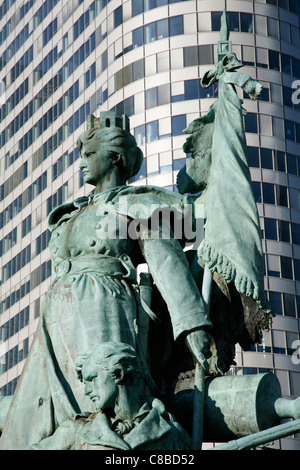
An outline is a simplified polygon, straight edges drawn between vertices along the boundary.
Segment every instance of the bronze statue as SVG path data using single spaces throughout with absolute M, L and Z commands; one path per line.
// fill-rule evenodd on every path
M 215 70 L 207 72 L 201 81 L 204 87 L 215 81 L 219 81 L 219 97 L 206 115 L 194 121 L 184 133 L 190 134 L 182 150 L 192 155 L 178 176 L 178 188 L 183 195 L 153 186 L 127 186 L 126 181 L 138 173 L 144 156 L 129 131 L 129 119 L 125 116 L 119 118 L 112 112 L 101 112 L 100 118 L 88 117 L 88 130 L 80 136 L 77 143 L 81 156 L 80 165 L 85 182 L 95 187 L 93 194 L 59 206 L 49 215 L 49 225 L 52 235 L 49 246 L 55 274 L 41 310 L 40 324 L 8 412 L 0 442 L 0 449 L 22 449 L 60 446 L 60 440 L 68 431 L 71 438 L 69 448 L 83 448 L 94 444 L 90 440 L 105 422 L 107 434 L 129 449 L 136 446 L 125 439 L 118 439 L 111 429 L 113 419 L 128 419 L 127 434 L 135 433 L 135 419 L 142 405 L 141 395 L 137 393 L 128 410 L 115 408 L 115 397 L 125 397 L 127 391 L 111 380 L 107 403 L 100 403 L 96 392 L 94 402 L 86 395 L 84 383 L 78 380 L 75 364 L 79 356 L 83 361 L 79 370 L 86 385 L 89 381 L 84 352 L 102 350 L 109 343 L 125 343 L 141 363 L 145 381 L 134 385 L 146 387 L 146 395 L 156 397 L 152 403 L 161 417 L 161 429 L 171 422 L 169 415 L 164 415 L 166 409 L 174 414 L 177 422 L 182 423 L 187 419 L 186 427 L 193 436 L 193 449 L 201 449 L 205 414 L 210 398 L 205 377 L 223 376 L 234 363 L 236 342 L 247 350 L 253 343 L 260 342 L 262 330 L 269 327 L 272 317 L 264 289 L 263 257 L 258 214 L 252 191 L 243 123 L 243 110 L 234 86 L 241 86 L 256 100 L 262 86 L 238 70 L 242 65 L 232 53 L 224 14 L 219 47 L 219 60 Z M 205 237 L 194 250 L 184 251 L 187 242 L 198 236 L 193 228 L 199 218 L 205 218 Z M 233 392 L 226 392 L 236 380 L 229 377 L 218 377 L 211 382 L 217 387 L 225 387 L 225 397 L 218 408 L 226 411 L 228 398 L 233 398 Z M 179 444 L 172 441 L 174 434 L 169 434 L 165 449 L 190 447 L 185 435 L 179 424 L 175 435 L 183 441 Z M 273 396 L 268 387 L 266 394 L 271 400 L 268 425 L 273 426 L 273 416 L 278 420 L 284 415 L 274 410 Z M 137 268 L 146 262 L 150 272 L 138 275 Z M 222 416 L 216 414 L 214 429 L 223 427 Z M 189 392 L 192 376 L 194 404 Z M 181 230 L 189 220 L 191 226 L 189 231 Z M 238 431 L 233 427 L 228 430 L 238 437 Z M 128 392 L 133 397 L 135 392 L 130 385 Z M 260 428 L 245 431 L 258 433 Z M 106 379 L 100 373 L 103 387 Z M 192 431 L 189 418 L 194 418 Z M 196 373 L 184 373 L 194 368 Z M 179 385 L 179 373 L 184 382 Z M 93 373 L 90 382 L 97 381 Z M 234 406 L 229 414 L 234 416 Z
M 95 403 L 96 413 L 80 415 L 63 423 L 52 436 L 45 439 L 31 449 L 38 450 L 162 450 L 186 450 L 191 449 L 191 440 L 188 434 L 174 419 L 166 410 L 162 402 L 158 399 L 147 394 L 147 384 L 143 372 L 143 368 L 134 349 L 126 343 L 107 342 L 91 349 L 77 358 L 75 366 L 79 378 L 85 385 L 85 394 Z
M 146 368 L 148 364 L 146 310 L 150 311 L 141 295 L 143 288 L 138 286 L 136 268 L 142 262 L 147 262 L 156 285 L 169 310 L 174 338 L 184 344 L 185 340 L 196 358 L 204 364 L 210 353 L 210 321 L 179 241 L 173 236 L 171 225 L 169 239 L 159 236 L 160 226 L 150 228 L 146 222 L 152 216 L 151 211 L 162 205 L 169 207 L 175 204 L 181 207 L 182 199 L 180 195 L 155 187 L 130 187 L 125 184 L 127 179 L 137 173 L 141 164 L 142 154 L 128 128 L 128 119 L 118 120 L 113 113 L 102 113 L 98 122 L 92 118 L 94 126 L 80 136 L 78 143 L 81 155 L 80 165 L 86 182 L 95 186 L 94 194 L 63 205 L 53 210 L 49 217 L 49 225 L 52 235 L 49 246 L 56 275 L 46 296 L 42 309 L 39 327 L 11 406 L 1 439 L 1 447 L 26 448 L 52 434 L 58 426 L 79 413 L 93 411 L 92 402 L 84 395 L 82 385 L 77 379 L 74 367 L 76 357 L 88 349 L 109 341 L 120 341 L 134 347 L 143 357 Z M 117 227 L 115 233 L 107 235 L 107 226 L 115 226 L 116 218 L 119 226 L 138 232 L 136 237 L 124 236 Z M 131 222 L 137 219 L 135 212 L 137 206 L 144 209 L 145 214 L 139 216 L 140 223 L 132 228 Z M 174 285 L 180 285 L 182 289 L 174 291 Z M 149 372 L 149 387 L 153 385 Z

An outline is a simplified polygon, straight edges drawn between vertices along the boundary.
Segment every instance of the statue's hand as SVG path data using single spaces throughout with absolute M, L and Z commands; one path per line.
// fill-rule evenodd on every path
M 186 336 L 186 341 L 187 345 L 193 356 L 196 361 L 198 361 L 207 373 L 209 370 L 209 366 L 207 361 L 211 356 L 212 354 L 210 350 L 211 338 L 208 332 L 204 329 L 199 329 L 194 331 L 193 331 Z

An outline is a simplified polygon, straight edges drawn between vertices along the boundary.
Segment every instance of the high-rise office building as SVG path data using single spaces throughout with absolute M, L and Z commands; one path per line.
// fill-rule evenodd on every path
M 279 378 L 284 396 L 293 398 L 300 395 L 300 161 L 300 94 L 297 90 L 300 84 L 299 0 L 27 0 L 5 0 L 0 2 L 0 254 L 1 258 L 0 287 L 1 364 L 0 387 L 2 394 L 9 395 L 13 393 L 37 327 L 41 303 L 50 283 L 51 265 L 47 246 L 50 234 L 47 227 L 47 217 L 52 208 L 63 202 L 89 193 L 93 187 L 84 184 L 78 168 L 77 136 L 84 130 L 87 116 L 110 110 L 130 116 L 131 129 L 143 151 L 145 158 L 142 168 L 131 184 L 150 184 L 175 189 L 176 173 L 183 166 L 185 158 L 182 148 L 185 138 L 181 132 L 192 120 L 206 113 L 217 95 L 217 87 L 202 89 L 199 78 L 216 63 L 221 14 L 226 6 L 233 49 L 245 65 L 244 71 L 263 84 L 263 92 L 259 103 L 242 96 L 246 110 L 245 125 L 254 193 L 258 204 L 265 257 L 265 286 L 276 314 L 271 331 L 265 333 L 262 344 L 247 353 L 238 352 L 235 373 L 255 373 L 270 370 Z M 284 449 L 300 449 L 298 436 L 282 440 L 274 445 Z

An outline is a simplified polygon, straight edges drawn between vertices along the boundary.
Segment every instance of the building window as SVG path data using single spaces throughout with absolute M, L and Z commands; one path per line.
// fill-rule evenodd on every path
M 139 47 L 143 45 L 144 43 L 144 29 L 143 27 L 139 27 L 133 31 L 133 47 Z
M 267 20 L 268 32 L 268 36 L 276 38 L 279 38 L 279 25 L 278 20 L 274 19 L 275 18 L 268 17 Z
M 136 16 L 144 12 L 144 4 L 143 6 L 144 0 L 132 0 L 132 16 Z
M 183 34 L 183 17 L 181 16 L 176 16 L 174 17 L 170 17 L 169 20 L 169 34 L 170 36 L 174 36 Z
M 295 141 L 295 129 L 294 122 L 286 120 L 284 121 L 285 129 L 285 137 L 288 141 L 289 140 Z
M 220 31 L 221 26 L 221 22 L 222 12 L 218 11 L 214 12 L 212 12 L 211 15 L 212 27 L 212 31 Z
M 14 228 L 11 232 L 7 234 L 4 238 L 0 240 L 0 256 L 1 256 L 14 246 L 17 242 L 17 228 Z
M 278 227 L 279 241 L 290 243 L 290 226 L 289 222 L 281 220 L 278 220 Z
M 28 234 L 31 230 L 32 226 L 31 219 L 31 213 L 27 218 L 22 221 L 22 237 L 23 237 Z
M 251 182 L 253 194 L 256 202 L 259 203 L 263 202 L 262 201 L 261 189 L 261 185 L 260 182 L 255 182 L 253 181 Z
M 183 18 L 181 15 L 179 16 L 172 17 L 147 24 L 134 30 L 133 31 L 133 47 L 135 48 L 162 38 L 172 36 L 183 34 Z
M 249 167 L 259 168 L 260 167 L 259 160 L 259 149 L 256 147 L 248 147 L 248 163 Z
M 263 195 L 263 202 L 266 204 L 275 204 L 275 198 L 274 185 L 270 183 L 262 183 Z
M 233 32 L 237 32 L 240 30 L 239 13 L 237 12 L 228 12 L 227 14 L 227 18 L 229 31 Z
M 279 151 L 275 150 L 274 154 L 275 168 L 277 171 L 286 172 L 285 156 L 284 152 Z
M 36 240 L 36 255 L 37 255 L 47 248 L 51 237 L 51 233 L 49 230 L 45 230 Z
M 298 175 L 298 159 L 295 155 L 289 154 L 287 154 L 287 172 L 294 175 Z
M 268 52 L 269 60 L 269 67 L 270 69 L 279 71 L 280 70 L 279 59 L 279 53 L 276 51 L 269 50 Z
M 276 219 L 274 219 L 264 218 L 264 222 L 265 228 L 264 232 L 265 236 L 265 239 L 273 240 L 277 240 L 277 230 Z
M 285 316 L 296 317 L 295 298 L 295 296 L 291 294 L 283 293 L 283 297 L 284 311 Z
M 300 281 L 300 260 L 298 259 L 294 259 L 294 263 L 295 279 L 298 281 Z
M 193 79 L 195 80 L 188 80 L 184 82 L 185 90 L 185 99 L 188 100 L 198 99 L 199 97 L 199 80 L 197 79 Z
M 165 38 L 169 36 L 169 28 L 168 19 L 162 19 L 164 20 L 157 21 L 157 39 L 160 39 Z
M 28 325 L 29 321 L 29 306 L 25 307 L 20 313 L 16 315 L 7 322 L 1 327 L 3 336 L 1 340 L 5 341 L 11 337 L 27 325 Z
M 193 65 L 198 65 L 198 47 L 196 46 L 192 46 L 184 48 L 184 67 L 195 66 Z
M 257 115 L 256 113 L 248 113 L 245 117 L 245 132 L 258 134 Z
M 298 224 L 293 223 L 291 224 L 292 238 L 292 243 L 298 245 L 300 245 L 300 225 Z
M 285 207 L 288 207 L 288 200 L 287 187 L 279 185 L 276 185 L 276 201 L 277 205 Z
M 281 274 L 283 278 L 289 279 L 293 279 L 293 275 L 292 258 L 280 256 Z
M 154 141 L 158 139 L 158 121 L 151 121 L 153 122 L 146 123 L 146 143 L 149 143 Z
M 116 28 L 122 24 L 123 18 L 123 9 L 122 5 L 120 6 L 114 10 L 114 27 Z
M 148 109 L 157 106 L 157 87 L 150 89 L 145 91 L 145 108 Z
M 172 124 L 172 134 L 173 136 L 182 135 L 182 131 L 186 128 L 186 115 L 179 115 L 175 116 L 172 116 L 171 120 Z
M 241 32 L 252 33 L 253 33 L 253 15 L 248 13 L 240 13 L 240 20 L 241 28 Z

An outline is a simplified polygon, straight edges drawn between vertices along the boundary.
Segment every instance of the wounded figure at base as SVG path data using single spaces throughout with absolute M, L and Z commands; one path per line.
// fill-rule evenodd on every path
M 191 439 L 187 433 L 166 410 L 162 402 L 156 398 L 148 395 L 146 391 L 147 387 L 143 372 L 134 349 L 129 345 L 123 343 L 107 342 L 97 347 L 92 348 L 78 358 L 75 365 L 79 380 L 84 383 L 84 392 L 95 404 L 96 412 L 84 414 L 62 423 L 53 435 L 30 447 L 30 449 L 41 450 L 180 450 L 191 450 Z

